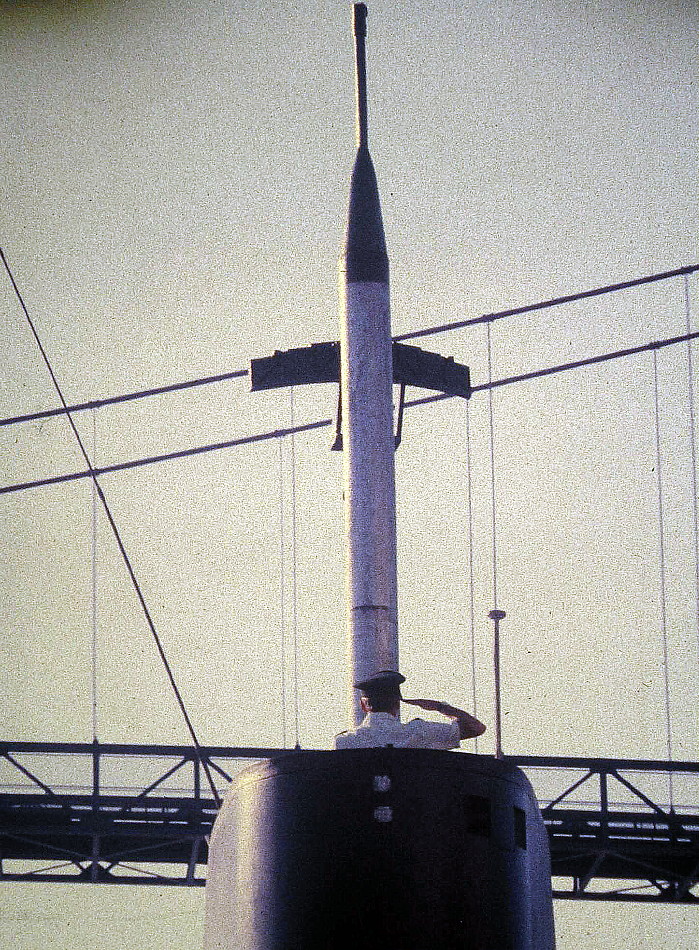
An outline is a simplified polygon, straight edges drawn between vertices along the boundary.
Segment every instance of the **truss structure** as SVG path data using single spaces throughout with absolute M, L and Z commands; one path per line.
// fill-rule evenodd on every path
M 208 769 L 221 795 L 234 774 L 254 762 L 294 751 L 268 748 L 210 747 L 202 750 L 206 770 L 193 748 L 182 746 L 0 742 L 0 880 L 203 886 L 209 836 L 217 809 L 205 774 Z M 678 903 L 699 902 L 699 763 L 556 757 L 517 756 L 508 758 L 527 773 L 537 793 L 550 840 L 554 897 L 575 899 Z
M 520 756 L 512 759 L 527 773 L 537 793 L 550 841 L 554 897 L 599 900 L 692 903 L 699 901 L 699 763 L 638 760 Z

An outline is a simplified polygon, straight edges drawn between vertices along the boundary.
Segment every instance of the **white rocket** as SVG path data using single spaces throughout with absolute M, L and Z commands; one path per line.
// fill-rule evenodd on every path
M 392 342 L 390 321 L 389 266 L 376 178 L 368 146 L 365 39 L 367 8 L 362 2 L 353 7 L 356 74 L 357 152 L 351 179 L 346 235 L 339 266 L 341 342 L 322 343 L 282 352 L 251 361 L 251 390 L 340 381 L 341 427 L 334 448 L 344 448 L 344 484 L 346 529 L 349 656 L 349 727 L 354 728 L 362 718 L 358 696 L 352 685 L 382 670 L 398 670 L 395 472 L 394 468 L 393 383 L 401 385 L 401 410 L 406 385 L 419 386 L 468 399 L 471 391 L 468 367 L 416 347 Z
M 365 40 L 367 8 L 362 2 L 354 5 L 354 31 L 356 60 L 357 150 L 351 181 L 346 236 L 339 269 L 341 335 L 340 348 L 345 510 L 347 538 L 347 577 L 350 692 L 350 729 L 360 721 L 362 715 L 356 694 L 351 685 L 381 670 L 398 670 L 396 534 L 393 410 L 393 360 L 390 318 L 389 266 L 376 178 L 368 146 Z

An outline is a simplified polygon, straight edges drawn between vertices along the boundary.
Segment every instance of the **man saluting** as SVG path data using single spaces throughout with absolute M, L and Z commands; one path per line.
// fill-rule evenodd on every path
M 354 684 L 361 692 L 361 706 L 366 716 L 356 729 L 344 732 L 335 737 L 335 749 L 343 749 L 391 746 L 402 748 L 423 748 L 447 750 L 457 748 L 463 739 L 474 738 L 484 733 L 486 728 L 479 720 L 462 710 L 443 702 L 423 699 L 406 699 L 402 697 L 400 687 L 406 678 L 396 671 L 381 671 L 368 679 Z M 450 719 L 450 723 L 433 723 L 418 718 L 402 724 L 398 716 L 401 702 L 444 715 Z

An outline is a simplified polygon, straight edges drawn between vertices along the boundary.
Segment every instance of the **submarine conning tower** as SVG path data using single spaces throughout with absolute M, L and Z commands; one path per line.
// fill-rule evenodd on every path
M 548 837 L 531 785 L 522 771 L 501 758 L 392 746 L 324 751 L 291 751 L 242 771 L 231 783 L 213 828 L 209 849 L 206 894 L 205 950 L 356 950 L 376 946 L 383 950 L 555 950 Z M 368 150 L 365 64 L 366 6 L 354 5 L 354 22 L 357 86 L 357 151 L 352 177 L 346 234 L 340 265 L 342 447 L 344 454 L 350 683 L 358 682 L 380 670 L 398 670 L 394 450 L 392 384 L 395 378 L 390 323 L 388 260 L 375 173 Z M 350 691 L 350 729 L 361 716 L 357 694 Z M 287 354 L 276 354 L 264 367 L 285 361 Z M 324 369 L 317 381 L 338 378 Z
M 478 755 L 390 747 L 326 752 L 292 752 L 241 772 L 230 788 L 216 822 L 210 845 L 210 875 L 207 885 L 206 950 L 356 950 L 366 945 L 398 950 L 553 950 L 554 942 L 548 838 L 531 786 L 522 772 L 505 761 Z

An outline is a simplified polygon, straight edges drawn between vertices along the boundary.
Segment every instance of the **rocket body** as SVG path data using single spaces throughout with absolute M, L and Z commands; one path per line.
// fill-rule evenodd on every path
M 357 114 L 358 146 L 351 182 L 346 237 L 340 260 L 341 374 L 342 426 L 344 457 L 344 483 L 347 548 L 347 580 L 350 693 L 350 729 L 361 721 L 362 714 L 353 684 L 381 670 L 398 670 L 395 472 L 394 462 L 392 338 L 390 320 L 389 267 L 376 178 L 367 143 L 364 36 L 355 11 L 355 34 L 357 46 Z

